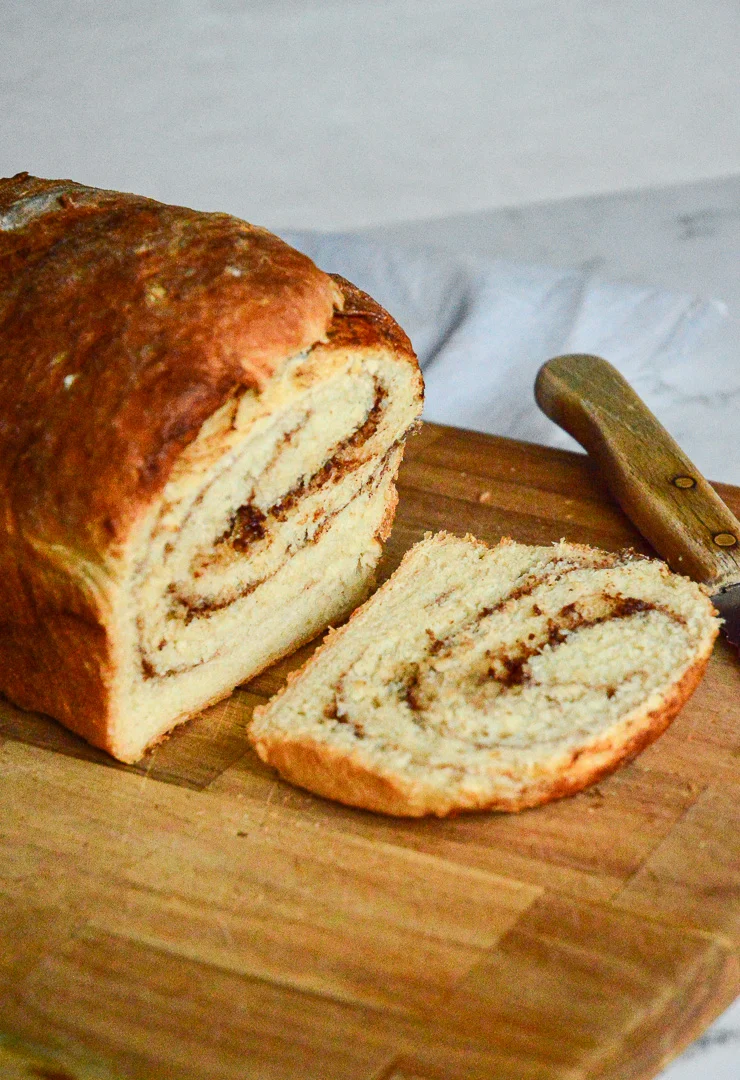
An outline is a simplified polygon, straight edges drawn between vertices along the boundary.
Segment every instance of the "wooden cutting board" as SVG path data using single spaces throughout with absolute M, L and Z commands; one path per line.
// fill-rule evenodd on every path
M 232 1080 L 647 1080 L 740 993 L 738 946 L 740 939 L 740 659 L 720 641 L 703 685 L 669 731 L 634 763 L 586 793 L 518 816 L 487 814 L 408 822 L 343 808 L 287 786 L 255 758 L 243 736 L 253 705 L 269 696 L 311 648 L 273 669 L 178 732 L 138 767 L 120 767 L 49 720 L 2 706 L 0 713 L 0 1026 L 14 1037 L 0 1042 L 2 1076 Z M 428 424 L 410 443 L 401 478 L 398 518 L 383 567 L 386 576 L 424 531 L 444 528 L 495 542 L 504 534 L 529 543 L 565 538 L 612 548 L 647 548 L 609 498 L 586 457 Z M 718 486 L 729 505 L 740 513 L 740 489 Z

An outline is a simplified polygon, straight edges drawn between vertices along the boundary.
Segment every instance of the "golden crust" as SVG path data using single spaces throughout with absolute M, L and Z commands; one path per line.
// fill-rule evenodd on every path
M 275 768 L 288 781 L 320 795 L 348 805 L 396 816 L 420 816 L 436 812 L 427 799 L 415 810 L 412 793 L 402 778 L 396 779 L 380 775 L 370 769 L 354 754 L 342 752 L 331 746 L 308 740 L 285 740 L 262 737 L 255 743 L 255 749 L 262 760 Z
M 341 310 L 336 313 L 327 333 L 327 348 L 374 348 L 380 342 L 417 367 L 417 360 L 409 338 L 391 316 L 367 294 L 339 275 L 332 273 L 331 277 L 342 298 Z M 424 391 L 420 378 L 419 385 L 420 393 Z
M 281 361 L 323 340 L 343 296 L 335 283 L 306 257 L 266 231 L 224 214 L 199 213 L 136 196 L 21 175 L 0 183 L 0 490 L 17 530 L 51 543 L 70 542 L 95 557 L 114 540 L 122 540 L 144 502 L 163 487 L 177 454 L 194 438 L 204 421 L 238 389 L 263 387 Z
M 0 691 L 21 707 L 48 712 L 94 744 L 113 750 L 107 724 L 110 683 L 114 673 L 113 645 L 106 627 L 111 590 L 116 589 L 116 562 L 132 530 L 167 483 L 175 460 L 217 408 L 244 388 L 260 392 L 285 359 L 302 351 L 379 347 L 418 367 L 410 342 L 385 311 L 353 286 L 324 272 L 273 234 L 225 214 L 200 213 L 133 195 L 88 187 L 66 180 L 43 180 L 24 173 L 0 181 L 0 595 Z

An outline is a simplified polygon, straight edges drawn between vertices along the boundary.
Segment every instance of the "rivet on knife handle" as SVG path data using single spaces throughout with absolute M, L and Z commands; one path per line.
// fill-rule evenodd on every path
M 535 386 L 536 401 L 547 415 L 573 436 L 595 459 L 611 491 L 634 524 L 672 568 L 716 589 L 740 581 L 740 523 L 612 364 L 595 356 L 576 354 L 551 359 L 540 369 Z

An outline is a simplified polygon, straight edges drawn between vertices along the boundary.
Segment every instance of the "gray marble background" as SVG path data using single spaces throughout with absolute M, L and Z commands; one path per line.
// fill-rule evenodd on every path
M 389 0 L 0 0 L 0 175 L 25 169 L 43 176 L 64 176 L 208 209 L 228 210 L 273 228 L 364 229 L 374 236 L 509 259 L 587 268 L 600 278 L 663 286 L 725 301 L 728 320 L 711 346 L 714 376 L 696 394 L 694 439 L 705 448 L 713 479 L 736 479 L 740 464 L 740 8 L 729 0 Z M 740 1079 L 740 1004 L 662 1074 L 663 1080 Z

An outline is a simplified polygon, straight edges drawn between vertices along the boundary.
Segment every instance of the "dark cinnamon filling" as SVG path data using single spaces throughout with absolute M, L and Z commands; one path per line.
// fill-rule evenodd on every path
M 435 639 L 430 652 L 435 654 L 448 652 L 463 632 L 470 630 L 482 623 L 485 619 L 503 610 L 507 605 L 530 595 L 538 588 L 546 584 L 555 585 L 568 575 L 585 568 L 579 564 L 563 568 L 552 578 L 546 568 L 538 573 L 531 575 L 491 606 L 484 607 L 458 626 L 452 635 L 443 639 Z M 608 559 L 589 565 L 590 569 L 600 569 L 615 568 L 625 564 L 631 557 L 631 553 L 625 553 L 623 557 L 617 560 Z M 451 595 L 452 589 L 435 598 L 434 605 Z M 534 615 L 542 615 L 541 611 L 536 604 L 532 606 Z
M 558 614 L 555 619 L 548 619 L 547 638 L 533 646 L 524 646 L 515 653 L 490 655 L 491 662 L 485 677 L 494 680 L 507 689 L 530 682 L 531 675 L 526 669 L 527 664 L 547 648 L 553 649 L 566 642 L 571 633 L 611 621 L 628 618 L 639 613 L 657 610 L 678 622 L 682 622 L 681 617 L 656 604 L 636 598 L 604 596 L 604 599 L 612 605 L 609 611 L 599 616 L 591 617 L 584 615 L 575 603 L 567 605 Z
M 685 625 L 685 619 L 662 605 L 632 597 L 604 595 L 603 599 L 609 604 L 609 610 L 598 616 L 589 616 L 580 610 L 577 603 L 568 604 L 553 618 L 549 618 L 544 638 L 531 645 L 521 644 L 513 651 L 490 652 L 486 654 L 488 662 L 487 669 L 480 675 L 480 683 L 494 681 L 507 690 L 530 683 L 532 678 L 528 663 L 547 648 L 554 649 L 566 642 L 570 634 L 607 622 L 630 618 L 635 615 L 652 611 L 659 612 L 679 625 Z M 419 713 L 430 707 L 430 702 L 426 700 L 422 678 L 422 664 L 414 663 L 409 666 L 407 676 L 401 685 L 400 696 L 412 712 Z M 430 639 L 429 658 L 439 653 L 443 647 L 449 654 L 464 630 L 460 629 L 443 643 L 428 631 Z M 483 609 L 476 618 L 483 619 L 499 609 L 509 600 L 526 594 L 516 590 L 493 608 Z M 617 691 L 613 686 L 606 689 L 607 697 L 612 698 Z
M 233 531 L 234 540 L 226 541 L 225 536 L 216 542 L 230 542 L 241 552 L 264 537 L 271 517 L 278 520 L 287 515 L 287 509 L 304 497 L 326 482 L 330 476 L 334 483 L 364 462 L 343 459 L 347 449 L 353 449 L 363 444 L 378 427 L 385 391 L 380 390 L 375 402 L 362 427 L 345 441 L 329 461 L 301 487 L 290 492 L 265 514 L 250 503 L 236 511 L 229 533 Z M 188 624 L 195 618 L 206 617 L 229 606 L 257 589 L 281 570 L 285 564 L 285 559 L 271 574 L 242 588 L 237 592 L 221 599 L 195 601 L 176 595 L 174 584 L 168 589 L 172 594 L 172 614 Z M 388 471 L 390 457 L 397 448 L 400 440 L 396 440 L 385 452 L 371 475 L 345 504 L 325 516 L 316 530 L 301 547 L 307 547 L 316 543 L 334 519 L 346 509 L 352 502 L 369 488 L 377 485 Z M 143 678 L 164 677 L 190 669 L 194 665 L 186 665 L 163 672 L 157 672 L 141 647 Z
M 336 483 L 361 464 L 361 460 L 352 458 L 350 452 L 363 446 L 376 432 L 380 422 L 387 391 L 377 383 L 374 401 L 362 425 L 350 436 L 336 447 L 332 455 L 313 476 L 304 479 L 264 512 L 252 503 L 245 504 L 235 512 L 225 532 L 215 541 L 216 545 L 229 544 L 241 553 L 245 553 L 251 544 L 263 539 L 267 533 L 266 522 L 271 518 L 278 521 L 284 521 L 298 502 L 329 482 Z
M 226 533 L 215 542 L 218 544 L 228 539 L 235 550 L 243 552 L 256 541 L 263 539 L 266 533 L 265 524 L 268 516 L 253 504 L 246 504 L 237 510 Z
M 184 621 L 187 626 L 194 618 L 207 616 L 228 607 L 237 600 L 247 596 L 280 571 L 288 560 L 284 560 L 269 576 L 243 587 L 238 591 L 218 600 L 193 601 L 176 595 L 172 608 L 180 614 L 184 613 Z M 350 503 L 370 487 L 379 482 L 387 470 L 388 459 L 397 446 L 395 442 L 388 450 L 381 460 L 381 466 L 352 496 L 347 502 L 329 514 L 325 514 L 320 526 L 316 530 L 300 547 L 300 549 L 314 545 L 320 538 L 335 518 L 345 510 Z

